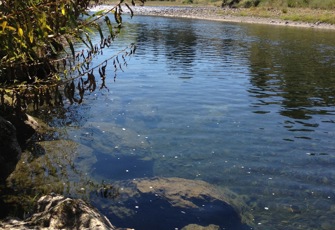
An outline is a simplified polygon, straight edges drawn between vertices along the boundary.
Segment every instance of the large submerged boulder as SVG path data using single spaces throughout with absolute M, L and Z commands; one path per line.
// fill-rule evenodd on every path
M 198 227 L 194 229 L 228 229 L 241 230 L 252 229 L 247 225 L 248 219 L 253 219 L 243 209 L 245 205 L 235 194 L 228 190 L 215 187 L 203 181 L 178 178 L 145 178 L 114 183 L 108 188 L 99 191 L 100 196 L 92 197 L 93 202 L 96 207 L 102 207 L 102 212 L 118 226 L 125 226 L 133 228 L 137 230 L 156 229 L 164 230 L 173 229 L 190 229 L 196 226 Z
M 58 195 L 47 195 L 42 197 L 38 201 L 38 205 L 37 212 L 31 217 L 23 221 L 16 219 L 9 219 L 4 222 L 0 223 L 0 229 L 24 230 L 29 229 L 85 229 L 108 230 L 116 229 L 107 218 L 100 214 L 96 209 L 91 207 L 87 203 L 80 199 L 74 199 L 68 198 Z
M 20 159 L 21 153 L 21 149 L 16 136 L 16 129 L 12 123 L 8 121 L 1 117 L 0 118 L 0 183 L 3 184 L 6 179 L 14 170 L 19 159 Z

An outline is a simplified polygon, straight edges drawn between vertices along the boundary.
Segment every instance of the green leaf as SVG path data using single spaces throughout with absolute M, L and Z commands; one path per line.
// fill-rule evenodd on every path
M 104 39 L 103 33 L 101 28 L 99 24 L 96 24 L 97 29 L 100 35 L 101 41 L 101 43 Z
M 93 50 L 94 50 L 92 42 L 90 37 L 88 33 L 85 33 L 87 39 L 90 45 L 90 49 Z
M 105 19 L 105 21 L 108 27 L 111 37 L 114 37 L 114 33 L 112 25 L 110 20 L 108 16 L 106 16 Z
M 85 40 L 81 37 L 80 36 L 81 41 L 86 45 L 86 47 L 90 48 L 90 47 Z
M 114 17 L 117 24 L 120 24 L 121 23 L 120 19 L 120 15 L 116 9 L 114 12 Z
M 70 47 L 73 58 L 75 59 L 75 52 L 73 44 L 69 38 L 67 36 L 66 39 Z
M 51 49 L 52 49 L 53 54 L 57 54 L 57 50 L 52 42 L 49 44 Z

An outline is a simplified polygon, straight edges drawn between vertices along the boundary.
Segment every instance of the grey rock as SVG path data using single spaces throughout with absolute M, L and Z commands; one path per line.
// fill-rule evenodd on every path
M 0 118 L 0 183 L 2 184 L 6 179 L 14 170 L 19 159 L 20 159 L 21 153 L 21 149 L 16 136 L 16 129 L 11 122 L 8 121 L 1 117 Z
M 26 230 L 27 229 L 84 229 L 111 230 L 116 229 L 105 216 L 101 214 L 94 208 L 89 205 L 81 199 L 74 199 L 68 198 L 58 195 L 47 195 L 42 197 L 38 201 L 38 205 L 37 212 L 29 218 L 25 220 L 12 219 L 8 219 L 0 224 L 0 229 Z

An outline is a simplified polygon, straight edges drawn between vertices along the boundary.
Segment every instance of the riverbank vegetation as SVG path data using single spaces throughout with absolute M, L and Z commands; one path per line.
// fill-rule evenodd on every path
M 6 114 L 5 108 L 9 106 L 17 112 L 26 111 L 29 107 L 35 110 L 44 105 L 52 106 L 63 105 L 63 95 L 72 103 L 76 102 L 80 103 L 83 99 L 84 92 L 92 92 L 97 88 L 95 75 L 100 76 L 102 84 L 101 88 L 106 87 L 105 82 L 106 75 L 105 70 L 108 63 L 113 61 L 115 72 L 121 69 L 121 65 L 125 63 L 126 57 L 134 52 L 134 46 L 127 49 L 122 48 L 112 57 L 107 57 L 104 63 L 92 67 L 91 62 L 93 57 L 102 53 L 103 49 L 109 47 L 120 31 L 122 22 L 122 12 L 121 5 L 130 8 L 128 4 L 119 2 L 114 5 L 110 10 L 97 12 L 92 15 L 87 12 L 90 5 L 90 0 L 75 1 L 69 0 L 34 0 L 28 1 L 12 0 L 10 1 L 0 1 L 0 115 Z M 93 44 L 90 37 L 92 32 L 100 34 L 100 44 Z M 101 27 L 102 22 L 109 28 L 109 34 L 103 34 Z M 75 43 L 82 43 L 86 48 L 79 50 L 75 50 Z M 114 17 L 110 19 L 107 13 L 113 13 Z

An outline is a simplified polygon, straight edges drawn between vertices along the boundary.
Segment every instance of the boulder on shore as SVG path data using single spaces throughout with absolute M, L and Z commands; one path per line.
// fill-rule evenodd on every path
M 37 212 L 29 218 L 25 220 L 12 219 L 8 219 L 4 222 L 0 223 L 0 229 L 24 230 L 31 229 L 85 229 L 108 230 L 116 229 L 105 216 L 99 213 L 96 209 L 91 207 L 87 203 L 80 199 L 74 199 L 68 198 L 58 195 L 47 195 L 42 197 L 38 201 L 38 205 Z
M 19 115 L 8 115 L 4 117 L 0 116 L 0 184 L 4 184 L 5 181 L 10 174 L 14 171 L 16 166 L 18 162 L 21 157 L 22 150 L 26 147 L 27 142 L 35 135 L 44 135 L 52 130 L 52 129 L 42 122 L 26 114 L 21 114 Z
M 14 170 L 19 159 L 20 159 L 21 153 L 21 149 L 16 136 L 16 129 L 12 123 L 8 121 L 1 117 L 0 118 L 0 172 L 0 184 L 3 184 L 6 179 Z

